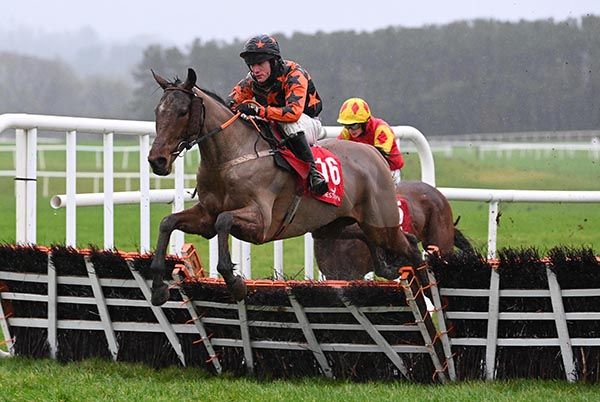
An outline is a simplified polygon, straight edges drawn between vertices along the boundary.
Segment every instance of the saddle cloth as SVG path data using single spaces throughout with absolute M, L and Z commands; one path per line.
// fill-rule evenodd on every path
M 275 165 L 296 174 L 298 185 L 302 190 L 303 194 L 327 203 L 337 206 L 341 205 L 344 193 L 344 187 L 341 163 L 338 157 L 328 150 L 317 145 L 311 147 L 317 169 L 319 170 L 327 182 L 329 191 L 320 196 L 309 191 L 307 181 L 310 165 L 296 157 L 288 148 L 280 146 L 283 137 L 279 125 L 275 122 L 270 122 L 260 119 L 255 119 L 262 136 L 271 146 L 277 152 L 274 156 Z
M 299 159 L 287 148 L 279 150 L 283 157 L 297 174 L 298 184 L 302 187 L 304 194 L 324 202 L 337 206 L 341 205 L 344 193 L 344 184 L 341 164 L 337 156 L 327 149 L 319 146 L 311 147 L 314 157 L 316 166 L 327 182 L 329 191 L 320 196 L 313 193 L 308 189 L 308 184 L 307 179 L 309 171 L 309 163 L 303 161 Z
M 400 217 L 399 220 L 400 225 L 403 231 L 408 233 L 415 234 L 412 226 L 412 221 L 407 200 L 399 195 L 396 195 L 398 208 Z

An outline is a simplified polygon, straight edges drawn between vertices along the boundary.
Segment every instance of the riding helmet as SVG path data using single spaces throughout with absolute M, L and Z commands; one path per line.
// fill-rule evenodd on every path
M 280 59 L 281 55 L 279 45 L 275 38 L 265 34 L 261 34 L 251 38 L 246 42 L 240 55 L 243 58 L 247 65 L 257 64 L 269 59 Z
M 340 109 L 338 118 L 337 122 L 344 125 L 349 125 L 357 123 L 366 123 L 370 119 L 371 115 L 370 108 L 366 101 L 360 98 L 350 98 L 345 101 L 342 105 Z

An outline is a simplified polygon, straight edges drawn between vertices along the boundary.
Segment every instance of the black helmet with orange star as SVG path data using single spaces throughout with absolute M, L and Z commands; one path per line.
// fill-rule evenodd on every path
M 253 37 L 247 40 L 240 55 L 244 60 L 247 65 L 257 64 L 269 59 L 281 59 L 281 55 L 279 45 L 277 41 L 274 37 L 265 34 L 261 34 Z

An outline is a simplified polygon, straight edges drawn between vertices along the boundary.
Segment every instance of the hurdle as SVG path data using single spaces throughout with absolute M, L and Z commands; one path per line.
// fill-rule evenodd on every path
M 550 250 L 548 258 L 540 258 L 534 250 L 502 250 L 499 259 L 488 260 L 482 257 L 450 257 L 448 261 L 432 260 L 431 279 L 437 280 L 440 296 L 444 301 L 444 313 L 450 332 L 458 379 L 484 379 L 535 378 L 593 381 L 599 381 L 600 331 L 600 260 L 591 249 L 573 249 L 558 247 Z
M 140 362 L 160 367 L 176 364 L 201 367 L 215 374 L 226 372 L 272 378 L 289 378 L 301 376 L 324 376 L 328 378 L 359 380 L 385 379 L 444 383 L 455 379 L 448 337 L 437 330 L 426 308 L 423 287 L 411 268 L 404 268 L 398 281 L 380 283 L 332 281 L 319 282 L 295 281 L 247 280 L 249 294 L 244 301 L 234 302 L 222 280 L 204 277 L 204 270 L 194 249 L 187 248 L 184 258 L 169 257 L 168 263 L 171 279 L 171 299 L 162 307 L 151 306 L 150 300 L 150 255 L 55 247 L 51 248 L 4 245 L 0 249 L 0 321 L 10 354 L 31 357 L 49 357 L 63 361 L 75 361 L 91 357 Z

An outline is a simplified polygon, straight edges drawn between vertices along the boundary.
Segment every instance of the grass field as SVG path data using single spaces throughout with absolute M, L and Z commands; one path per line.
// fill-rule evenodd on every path
M 140 365 L 116 364 L 96 360 L 64 365 L 48 360 L 17 359 L 0 359 L 0 401 L 59 400 L 130 400 L 277 401 L 281 400 L 382 401 L 405 399 L 437 401 L 483 400 L 488 401 L 544 401 L 549 400 L 596 401 L 600 392 L 600 386 L 531 380 L 459 383 L 446 386 L 432 386 L 401 383 L 374 383 L 356 384 L 315 379 L 292 381 L 263 381 L 225 376 L 216 378 L 194 369 L 171 368 L 157 371 Z M 443 187 L 464 187 L 518 189 L 600 190 L 600 165 L 585 153 L 578 153 L 574 159 L 561 159 L 554 153 L 539 161 L 531 155 L 506 160 L 489 153 L 486 160 L 478 160 L 474 152 L 462 150 L 455 152 L 451 159 L 436 157 L 437 185 Z M 498 247 L 533 246 L 543 251 L 559 244 L 586 245 L 597 249 L 600 244 L 600 212 L 596 204 L 507 204 L 501 204 L 501 211 Z M 461 215 L 459 227 L 479 248 L 484 246 L 487 236 L 487 204 L 468 202 L 452 202 L 455 215 Z M 38 243 L 45 244 L 64 243 L 64 210 L 50 209 L 48 199 L 40 199 L 38 206 Z M 116 206 L 116 244 L 119 249 L 129 251 L 137 248 L 139 214 L 136 206 Z M 101 208 L 85 208 L 78 211 L 78 230 L 79 246 L 102 245 Z M 0 241 L 14 242 L 14 184 L 11 179 L 0 178 L 0 205 L 6 216 L 0 222 Z M 253 271 L 255 277 L 268 277 L 271 271 L 272 245 L 253 246 Z M 285 242 L 286 271 L 290 276 L 302 270 L 302 238 Z M 419 179 L 419 170 L 417 156 L 409 154 L 403 179 Z M 154 232 L 161 218 L 170 211 L 170 206 L 153 205 L 151 226 Z M 60 158 L 47 155 L 47 170 L 63 169 Z M 10 169 L 11 160 L 0 153 L 0 169 Z M 205 241 L 189 237 L 199 247 L 201 255 L 207 255 Z M 78 169 L 87 170 L 94 168 L 92 160 L 82 159 Z M 64 184 L 54 183 L 52 193 L 64 193 Z M 79 192 L 91 191 L 91 183 L 80 183 Z
M 0 401 L 95 401 L 99 400 L 114 401 L 240 401 L 341 401 L 397 401 L 401 400 L 422 401 L 509 401 L 513 402 L 556 401 L 598 401 L 600 386 L 585 384 L 569 384 L 558 381 L 542 381 L 526 380 L 486 382 L 464 382 L 441 386 L 420 385 L 401 382 L 386 382 L 352 383 L 319 379 L 306 379 L 291 381 L 264 381 L 226 376 L 218 378 L 208 376 L 203 372 L 196 369 L 184 369 L 175 367 L 157 371 L 142 366 L 122 363 L 113 364 L 95 360 L 72 364 L 60 364 L 47 360 L 5 359 L 0 361 Z

